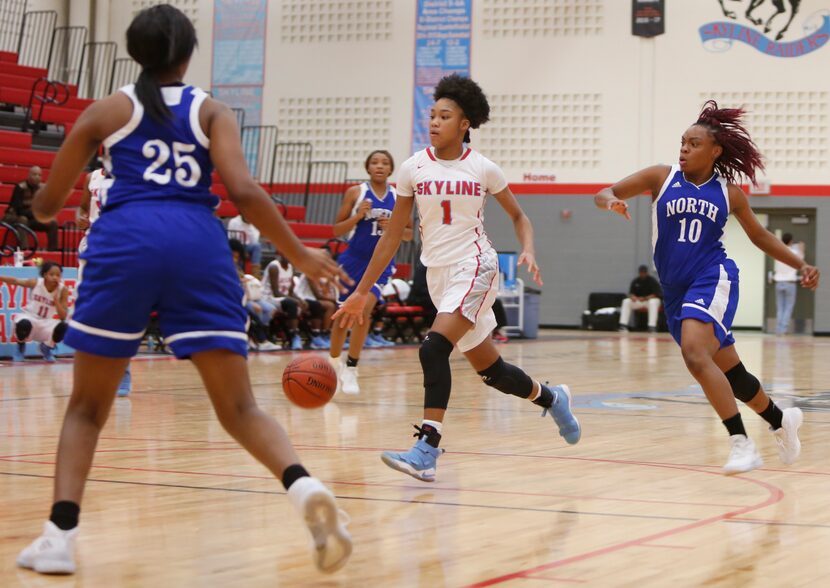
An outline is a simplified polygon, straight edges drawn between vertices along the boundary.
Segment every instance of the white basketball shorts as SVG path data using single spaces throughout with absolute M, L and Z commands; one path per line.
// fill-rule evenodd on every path
M 59 319 L 47 318 L 48 319 L 41 318 L 27 312 L 15 315 L 13 320 L 15 324 L 24 319 L 29 321 L 32 325 L 32 329 L 29 335 L 24 342 L 42 342 L 52 346 L 52 337 L 55 327 L 61 322 Z
M 430 295 L 438 313 L 453 313 L 457 310 L 474 325 L 458 342 L 457 346 L 462 353 L 473 349 L 489 337 L 496 325 L 496 320 L 492 308 L 499 289 L 499 270 L 497 253 L 491 249 L 476 256 L 448 266 L 432 267 L 427 268 L 427 283 Z

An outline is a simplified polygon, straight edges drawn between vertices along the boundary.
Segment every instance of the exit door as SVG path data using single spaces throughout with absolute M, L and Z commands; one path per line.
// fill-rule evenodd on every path
M 767 228 L 780 239 L 784 233 L 793 234 L 793 243 L 804 242 L 805 260 L 812 265 L 815 261 L 815 252 L 816 235 L 815 222 L 816 214 L 814 209 L 769 209 L 764 211 L 768 218 Z M 796 302 L 788 333 L 812 334 L 813 330 L 814 304 L 814 292 L 803 288 L 799 285 L 797 289 Z M 766 276 L 764 322 L 765 332 L 775 333 L 777 311 L 776 302 L 775 285 L 772 279 L 774 268 L 774 260 L 766 257 Z

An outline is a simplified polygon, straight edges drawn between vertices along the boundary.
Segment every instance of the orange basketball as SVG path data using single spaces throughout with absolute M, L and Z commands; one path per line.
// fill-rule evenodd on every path
M 321 407 L 330 401 L 336 390 L 337 378 L 335 370 L 325 358 L 316 356 L 301 356 L 291 361 L 286 367 L 283 373 L 282 382 L 284 393 L 291 402 L 299 407 L 311 409 Z

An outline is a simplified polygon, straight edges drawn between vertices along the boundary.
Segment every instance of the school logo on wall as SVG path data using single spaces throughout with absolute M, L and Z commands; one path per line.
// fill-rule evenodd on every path
M 824 47 L 830 40 L 830 11 L 824 10 L 813 13 L 807 17 L 798 25 L 800 9 L 804 3 L 808 5 L 815 0 L 717 0 L 724 16 L 732 21 L 717 21 L 704 24 L 699 30 L 701 40 L 705 48 L 713 52 L 723 52 L 729 50 L 735 41 L 747 44 L 760 52 L 771 56 L 791 58 L 804 56 Z M 804 36 L 794 39 L 799 33 Z

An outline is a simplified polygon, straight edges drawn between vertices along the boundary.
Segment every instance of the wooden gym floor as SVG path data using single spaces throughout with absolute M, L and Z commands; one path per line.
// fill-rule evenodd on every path
M 306 530 L 285 499 L 281 485 L 231 440 L 218 425 L 192 366 L 163 357 L 138 359 L 133 365 L 134 392 L 129 399 L 118 399 L 102 437 L 84 502 L 78 553 L 79 572 L 73 577 L 46 578 L 14 567 L 15 554 L 38 534 L 49 508 L 56 439 L 69 392 L 72 362 L 0 366 L 0 586 L 246 586 L 368 586 L 401 587 L 482 586 L 637 586 L 810 587 L 830 585 L 830 465 L 826 454 L 830 439 L 830 339 L 737 333 L 739 353 L 778 401 L 805 409 L 802 459 L 790 468 L 779 463 L 774 441 L 761 419 L 743 410 L 747 427 L 764 456 L 766 466 L 749 474 L 727 478 L 718 472 L 728 451 L 726 432 L 685 370 L 677 348 L 667 335 L 543 331 L 539 341 L 503 344 L 503 355 L 538 378 L 570 384 L 585 433 L 577 447 L 568 446 L 558 437 L 553 422 L 528 403 L 487 389 L 457 353 L 453 356 L 454 386 L 436 484 L 421 483 L 382 465 L 380 450 L 410 447 L 413 423 L 420 421 L 422 390 L 417 348 L 367 350 L 362 357 L 359 397 L 338 397 L 323 410 L 305 411 L 289 405 L 278 383 L 290 353 L 261 354 L 250 359 L 256 398 L 286 426 L 310 471 L 328 483 L 349 515 L 356 549 L 347 568 L 332 576 L 318 575 L 310 560 Z

